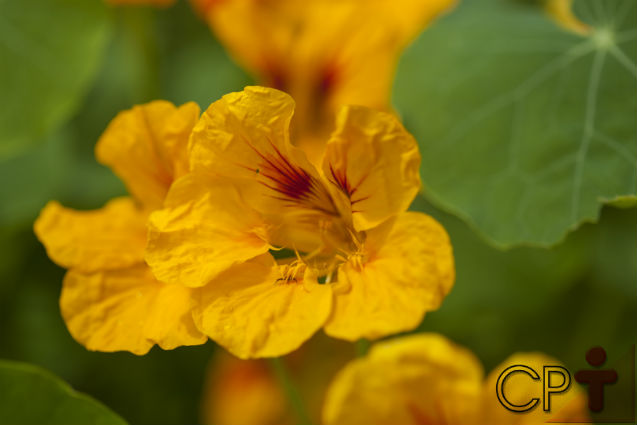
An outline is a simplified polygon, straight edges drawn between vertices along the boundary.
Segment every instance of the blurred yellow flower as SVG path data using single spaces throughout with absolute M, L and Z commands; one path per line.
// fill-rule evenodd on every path
M 295 422 L 291 419 L 286 397 L 273 373 L 265 360 L 241 360 L 219 350 L 211 361 L 206 376 L 206 384 L 202 406 L 203 424 L 210 425 L 291 425 Z
M 241 92 L 229 94 L 211 105 L 194 128 L 190 143 L 191 173 L 176 181 L 168 194 L 164 209 L 152 213 L 146 259 L 158 279 L 199 289 L 195 293 L 194 318 L 200 330 L 241 358 L 279 356 L 294 350 L 322 326 L 329 335 L 343 339 L 376 338 L 417 327 L 426 311 L 436 309 L 453 285 L 454 269 L 451 247 L 446 232 L 434 219 L 422 213 L 404 212 L 419 190 L 419 152 L 414 140 L 393 115 L 360 107 L 344 107 L 338 114 L 336 128 L 327 143 L 322 168 L 316 169 L 308 160 L 304 152 L 290 144 L 289 129 L 295 102 L 282 91 L 252 86 Z M 290 258 L 276 261 L 268 251 L 285 249 Z
M 192 102 L 177 108 L 169 102 L 155 101 L 120 113 L 109 125 L 96 146 L 97 160 L 110 167 L 123 180 L 132 196 L 114 199 L 101 209 L 90 211 L 77 211 L 65 208 L 55 201 L 49 203 L 42 211 L 34 226 L 35 233 L 44 245 L 50 258 L 61 266 L 69 269 L 64 279 L 60 303 L 62 315 L 72 336 L 89 350 L 110 351 L 125 350 L 144 355 L 155 343 L 167 350 L 182 345 L 202 344 L 206 339 L 193 324 L 190 306 L 190 290 L 182 285 L 164 284 L 154 279 L 143 259 L 146 242 L 146 222 L 149 213 L 161 206 L 172 181 L 187 172 L 186 142 L 199 116 L 199 107 Z
M 582 22 L 575 14 L 573 11 L 573 0 L 545 0 L 545 9 L 547 12 L 560 26 L 577 34 L 584 35 L 590 33 L 591 27 Z
M 293 144 L 303 147 L 312 162 L 318 165 L 324 142 L 332 129 L 337 112 L 341 105 L 361 105 L 389 111 L 392 81 L 399 55 L 409 42 L 434 19 L 451 8 L 456 0 L 191 0 L 217 36 L 241 65 L 256 75 L 260 84 L 283 90 L 293 97 L 297 105 L 293 136 Z
M 224 351 L 216 351 L 207 369 L 202 400 L 202 424 L 208 425 L 291 425 L 299 423 L 298 413 L 283 390 L 280 379 L 273 365 L 263 359 L 240 360 Z M 305 407 L 307 418 L 313 423 L 318 424 L 324 395 L 332 376 L 356 355 L 354 348 L 349 342 L 332 339 L 322 334 L 317 334 L 297 351 L 279 360 L 288 378 L 297 391 Z
M 573 388 L 559 397 L 553 397 L 551 412 L 545 413 L 541 407 L 524 414 L 509 411 L 500 404 L 496 395 L 496 383 L 500 374 L 511 365 L 526 365 L 541 372 L 544 365 L 558 365 L 555 360 L 540 353 L 519 353 L 512 356 L 497 367 L 484 379 L 482 367 L 476 357 L 469 351 L 452 343 L 445 338 L 435 334 L 418 334 L 382 342 L 375 345 L 367 356 L 353 361 L 337 374 L 327 393 L 323 411 L 323 425 L 485 425 L 537 425 L 562 422 L 579 423 L 587 419 L 585 395 L 577 388 Z M 513 403 L 523 404 L 533 397 L 542 398 L 542 385 L 526 376 L 512 375 L 506 386 L 509 400 Z

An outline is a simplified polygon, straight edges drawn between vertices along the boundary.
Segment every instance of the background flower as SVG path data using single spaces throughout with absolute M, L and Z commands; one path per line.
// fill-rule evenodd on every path
M 580 388 L 574 387 L 561 397 L 554 398 L 551 412 L 546 413 L 541 409 L 536 409 L 528 414 L 509 412 L 500 405 L 495 391 L 497 378 L 507 367 L 514 365 L 525 365 L 541 372 L 543 366 L 560 365 L 556 360 L 539 353 L 518 353 L 507 359 L 484 378 L 481 365 L 471 352 L 436 334 L 415 334 L 410 336 L 388 340 L 375 345 L 366 357 L 355 360 L 340 371 L 329 388 L 323 412 L 323 423 L 327 425 L 349 424 L 386 425 L 395 423 L 419 425 L 493 424 L 506 425 L 520 424 L 535 425 L 564 422 L 579 422 L 587 420 L 586 399 Z M 507 384 L 508 396 L 512 403 L 523 404 L 533 397 L 542 398 L 542 386 L 538 383 L 515 376 Z
M 232 56 L 263 85 L 273 87 L 289 93 L 296 101 L 296 116 L 292 141 L 305 149 L 312 161 L 318 163 L 325 138 L 331 132 L 338 109 L 343 105 L 361 105 L 389 111 L 392 80 L 400 53 L 428 24 L 454 5 L 454 0 L 400 1 L 376 0 L 367 1 L 351 0 L 344 1 L 312 0 L 300 3 L 293 0 L 232 0 L 220 1 L 194 0 L 193 3 Z

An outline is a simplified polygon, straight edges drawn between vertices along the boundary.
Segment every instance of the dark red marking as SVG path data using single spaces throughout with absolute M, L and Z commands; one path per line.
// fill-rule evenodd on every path
M 338 80 L 338 67 L 332 63 L 326 66 L 321 74 L 321 77 L 319 81 L 318 90 L 321 95 L 318 97 L 326 98 L 333 90 Z
M 367 178 L 368 174 L 364 175 L 357 184 L 353 185 L 352 186 L 350 182 L 345 171 L 346 167 L 340 172 L 334 169 L 333 165 L 330 163 L 330 173 L 332 177 L 329 181 L 334 184 L 347 196 L 350 201 L 351 206 L 352 206 L 359 202 L 369 199 L 370 195 L 364 196 L 357 199 L 352 199 L 352 197 L 366 178 Z M 361 212 L 359 211 L 351 211 L 354 212 Z
M 267 181 L 259 180 L 259 182 L 268 188 L 283 195 L 279 196 L 273 195 L 273 198 L 285 201 L 293 201 L 296 205 L 300 203 L 328 214 L 336 214 L 336 209 L 329 194 L 320 182 L 304 169 L 292 163 L 279 149 L 272 141 L 268 140 L 275 154 L 264 154 L 246 140 L 247 144 L 263 161 L 257 169 L 243 166 L 263 177 Z
M 353 195 L 357 188 L 355 187 L 351 187 L 345 171 L 341 173 L 338 172 L 334 169 L 332 164 L 330 164 L 330 172 L 333 179 L 332 183 L 336 184 L 351 200 L 351 195 Z

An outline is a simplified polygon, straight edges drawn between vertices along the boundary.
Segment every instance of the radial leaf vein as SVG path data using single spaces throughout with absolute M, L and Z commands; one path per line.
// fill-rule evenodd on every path
M 594 130 L 597 99 L 601 74 L 606 56 L 606 51 L 600 49 L 595 55 L 590 75 L 587 93 L 587 99 L 584 118 L 585 122 L 583 134 L 577 153 L 573 181 L 573 187 L 571 211 L 571 218 L 574 223 L 578 220 L 583 174 L 585 162 L 589 149 L 591 140 L 595 131 Z

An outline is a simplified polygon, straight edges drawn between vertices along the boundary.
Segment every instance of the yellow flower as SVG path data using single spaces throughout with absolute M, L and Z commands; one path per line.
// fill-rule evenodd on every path
M 295 409 L 285 392 L 274 365 L 262 359 L 241 360 L 221 350 L 215 353 L 208 366 L 205 378 L 201 410 L 203 415 L 202 423 L 206 425 L 291 425 L 299 423 Z M 294 386 L 305 408 L 306 414 L 311 423 L 318 424 L 324 396 L 331 377 L 356 355 L 354 348 L 349 342 L 332 339 L 322 334 L 317 334 L 297 351 L 279 360 L 286 372 L 287 378 Z
M 96 146 L 97 160 L 110 167 L 125 183 L 132 196 L 114 199 L 100 209 L 93 211 L 76 211 L 62 207 L 58 202 L 50 202 L 42 211 L 34 226 L 35 233 L 45 246 L 49 257 L 58 264 L 69 269 L 64 279 L 60 303 L 62 315 L 72 336 L 89 350 L 110 351 L 125 350 L 144 355 L 155 343 L 167 350 L 182 345 L 202 344 L 206 339 L 193 324 L 190 306 L 190 290 L 182 285 L 166 284 L 156 281 L 144 261 L 148 214 L 161 206 L 172 181 L 187 171 L 186 142 L 199 116 L 199 107 L 192 102 L 177 108 L 168 102 L 156 101 L 121 113 L 111 122 Z
M 573 0 L 545 0 L 545 10 L 555 21 L 557 23 L 564 28 L 580 35 L 585 35 L 591 32 L 591 28 L 580 20 L 573 12 Z
M 540 353 L 519 353 L 512 356 L 497 367 L 484 380 L 482 367 L 476 357 L 469 351 L 452 343 L 443 337 L 435 334 L 418 334 L 383 342 L 375 345 L 367 356 L 353 361 L 337 374 L 327 393 L 323 410 L 323 425 L 330 425 L 500 425 L 536 425 L 561 422 L 582 423 L 577 421 L 586 419 L 586 402 L 583 393 L 577 388 L 572 388 L 566 393 L 553 396 L 551 402 L 551 413 L 545 413 L 541 407 L 524 414 L 510 412 L 499 403 L 496 393 L 496 383 L 500 374 L 508 367 L 514 365 L 527 365 L 542 374 L 543 365 L 560 365 L 555 360 Z M 507 397 L 512 403 L 525 404 L 532 398 L 542 398 L 542 385 L 523 374 L 514 374 L 508 379 L 506 385 Z
M 450 9 L 456 0 L 222 0 L 193 0 L 195 6 L 205 18 L 217 36 L 241 65 L 256 75 L 260 84 L 280 89 L 292 95 L 297 105 L 293 142 L 305 149 L 313 163 L 318 164 L 323 142 L 333 127 L 335 116 L 341 105 L 351 104 L 367 106 L 375 109 L 388 110 L 395 67 L 401 51 L 424 28 L 440 14 Z
M 416 143 L 393 115 L 360 107 L 344 107 L 338 114 L 336 128 L 327 143 L 322 168 L 316 169 L 301 150 L 290 144 L 289 130 L 295 102 L 282 91 L 253 86 L 225 96 L 211 105 L 194 128 L 190 143 L 191 173 L 176 181 L 166 199 L 165 208 L 152 214 L 146 259 L 158 279 L 196 288 L 194 317 L 199 329 L 239 357 L 279 356 L 294 350 L 322 326 L 330 336 L 343 339 L 376 338 L 417 327 L 426 311 L 436 309 L 451 288 L 454 278 L 453 257 L 447 234 L 435 220 L 424 214 L 405 211 L 418 191 L 420 157 Z M 286 248 L 289 258 L 276 261 L 268 251 Z
M 223 352 L 219 351 L 210 363 L 207 374 L 202 409 L 204 425 L 290 425 L 294 423 L 291 417 L 285 394 L 265 360 L 241 360 Z

